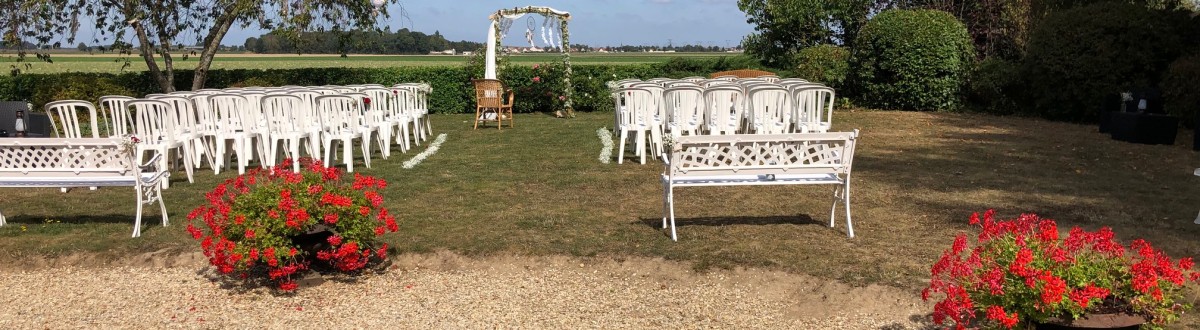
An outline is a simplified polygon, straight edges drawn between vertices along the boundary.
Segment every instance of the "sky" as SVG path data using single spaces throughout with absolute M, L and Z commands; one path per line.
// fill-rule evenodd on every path
M 697 44 L 708 46 L 737 46 L 743 37 L 754 30 L 746 21 L 744 13 L 738 10 L 735 0 L 542 0 L 536 1 L 482 0 L 404 0 L 401 5 L 390 5 L 391 17 L 380 22 L 380 26 L 391 26 L 393 30 L 405 28 L 430 34 L 438 30 L 447 40 L 485 42 L 490 14 L 500 9 L 527 6 L 546 6 L 572 13 L 569 26 L 571 44 L 585 44 L 595 47 L 629 45 L 650 45 L 665 46 L 669 43 L 676 45 Z M 527 15 L 514 22 L 504 45 L 528 46 L 525 36 L 529 17 L 535 18 L 535 42 L 542 48 L 540 33 L 543 17 L 539 15 Z M 222 43 L 228 45 L 242 45 L 247 38 L 260 36 L 265 31 L 254 29 L 244 30 L 236 27 L 227 34 Z M 397 13 L 402 5 L 409 16 L 403 20 Z

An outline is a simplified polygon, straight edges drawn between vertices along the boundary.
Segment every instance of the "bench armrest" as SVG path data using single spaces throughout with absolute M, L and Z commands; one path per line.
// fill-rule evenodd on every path
M 160 181 L 170 175 L 166 170 L 159 168 L 159 161 L 162 157 L 162 154 L 156 153 L 145 163 L 137 166 L 136 171 L 138 184 L 149 184 L 158 185 Z M 148 181 L 143 182 L 141 174 L 146 172 L 150 172 L 154 174 Z

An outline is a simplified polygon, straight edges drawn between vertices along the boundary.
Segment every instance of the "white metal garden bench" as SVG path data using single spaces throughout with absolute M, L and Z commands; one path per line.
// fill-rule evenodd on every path
M 673 192 L 676 187 L 809 184 L 827 184 L 836 185 L 831 213 L 830 226 L 834 227 L 837 204 L 841 202 L 845 208 L 848 237 L 854 237 L 849 204 L 849 186 L 852 162 L 858 131 L 850 132 L 770 134 L 754 135 L 747 134 L 682 136 L 674 138 L 661 179 L 664 186 L 664 206 L 663 228 L 670 226 L 672 240 L 677 240 L 675 225 L 674 198 Z
M 67 188 L 76 187 L 133 186 L 136 197 L 138 213 L 134 222 L 133 237 L 140 236 L 141 221 L 143 204 L 159 203 L 162 214 L 162 223 L 165 227 L 168 222 L 167 212 L 161 196 L 161 180 L 167 179 L 169 173 L 159 167 L 158 159 L 163 156 L 157 153 L 144 165 L 136 166 L 132 152 L 125 150 L 124 138 L 28 138 L 24 139 L 0 139 L 0 187 L 30 188 L 35 187 Z M 0 226 L 6 223 L 4 216 L 0 213 Z

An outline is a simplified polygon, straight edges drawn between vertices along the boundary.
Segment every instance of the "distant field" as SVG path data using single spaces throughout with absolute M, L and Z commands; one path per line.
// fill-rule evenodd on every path
M 350 55 L 344 58 L 336 55 L 270 55 L 248 54 L 218 54 L 211 69 L 282 69 L 324 67 L 354 67 L 373 68 L 415 66 L 452 66 L 465 65 L 469 57 L 446 55 Z M 27 69 L 21 64 L 23 71 L 29 73 L 90 72 L 120 72 L 124 63 L 122 56 L 109 54 L 53 54 L 51 63 L 38 61 L 31 56 L 26 60 L 33 65 Z M 571 56 L 571 64 L 633 64 L 662 62 L 675 57 L 704 58 L 713 58 L 736 55 L 727 53 L 622 53 L 618 54 L 576 53 Z M 557 61 L 561 58 L 559 54 L 539 54 L 535 55 L 514 55 L 510 56 L 512 63 L 540 63 Z M 192 70 L 198 62 L 194 56 L 184 61 L 177 55 L 174 62 L 177 70 Z M 130 56 L 127 71 L 146 71 L 147 67 L 140 57 Z M 7 69 L 12 65 L 16 65 L 16 55 L 11 53 L 0 53 L 0 68 Z

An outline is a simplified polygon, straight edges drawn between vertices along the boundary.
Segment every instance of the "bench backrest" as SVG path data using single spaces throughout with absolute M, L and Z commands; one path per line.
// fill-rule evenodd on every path
M 13 138 L 0 140 L 0 176 L 64 177 L 135 176 L 134 165 L 131 152 L 124 151 L 123 138 Z
M 673 143 L 668 171 L 670 176 L 676 177 L 749 174 L 829 174 L 848 175 L 851 170 L 855 144 L 858 134 L 857 129 L 853 132 L 767 134 L 703 135 L 675 137 Z

